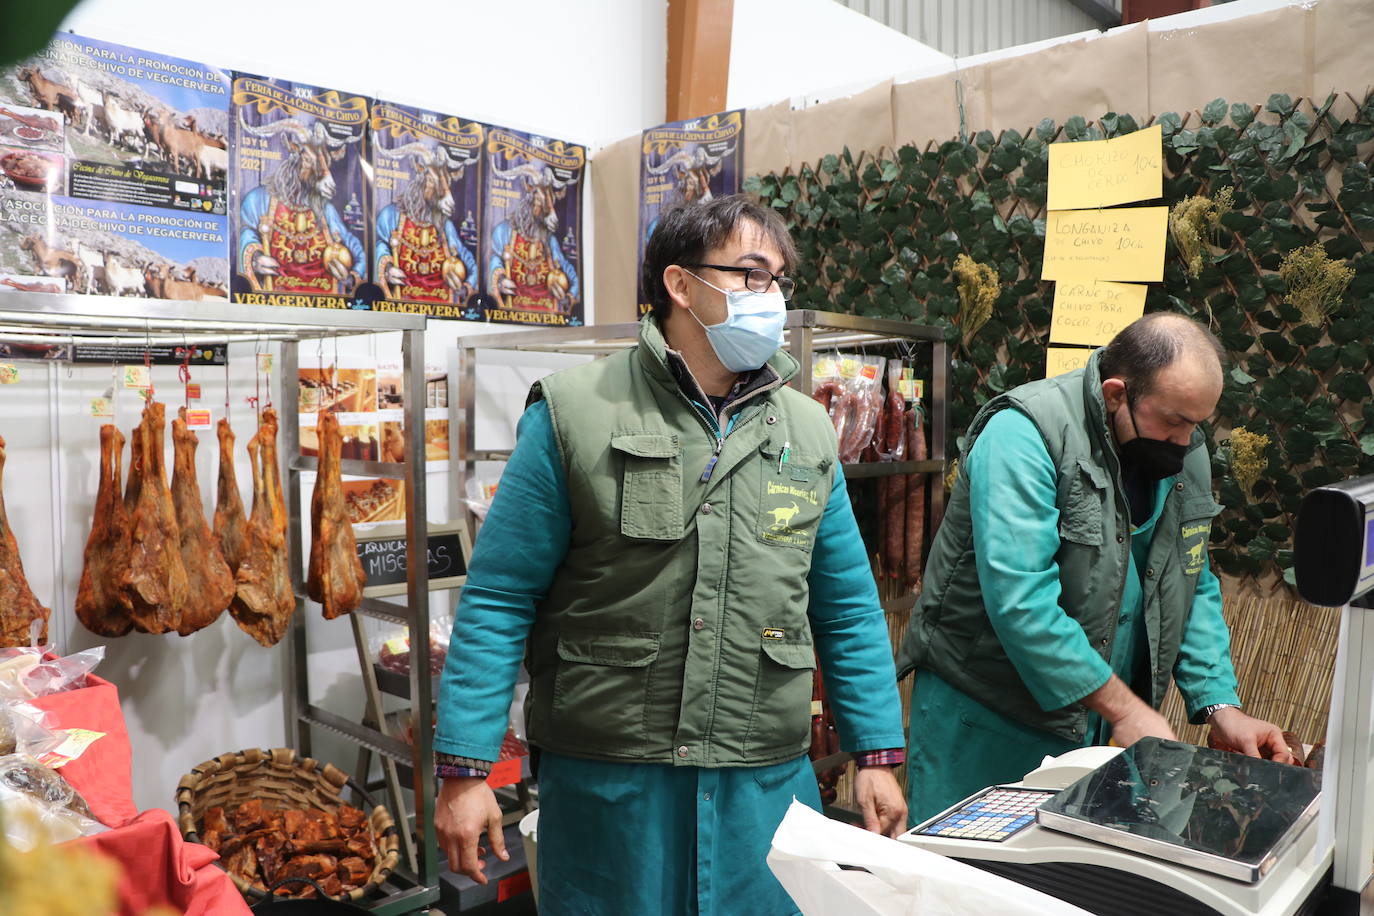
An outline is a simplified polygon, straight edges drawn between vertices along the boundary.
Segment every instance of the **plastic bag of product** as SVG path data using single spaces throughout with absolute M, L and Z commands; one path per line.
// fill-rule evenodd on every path
M 25 676 L 27 686 L 35 696 L 39 697 L 74 689 L 84 686 L 86 675 L 93 671 L 104 658 L 105 647 L 100 646 L 63 657 L 40 661 Z
M 467 480 L 466 485 L 467 495 L 461 500 L 473 513 L 480 520 L 484 521 L 499 484 L 499 477 L 495 479 L 476 475 Z
M 28 675 L 38 664 L 41 659 L 41 651 L 29 649 L 0 649 L 0 700 L 25 700 L 33 698 L 35 694 L 28 684 Z
M 409 675 L 412 663 L 409 631 L 408 627 L 390 627 L 373 636 L 373 649 L 379 663 L 385 668 L 398 674 Z M 429 628 L 430 638 L 430 650 L 429 673 L 433 676 L 442 672 L 445 662 L 452 629 L 452 616 L 448 611 L 432 615 Z
M 46 728 L 47 712 L 20 701 L 0 702 L 0 757 L 18 753 L 33 757 L 37 757 L 54 749 L 62 743 L 62 736 Z
M 67 840 L 102 832 L 106 827 L 93 817 L 83 798 L 56 772 L 23 755 L 13 754 L 0 758 L 0 832 L 8 843 L 20 851 L 27 851 L 42 843 L 63 843 Z
M 106 829 L 93 816 L 85 801 L 75 789 L 54 770 L 25 755 L 13 754 L 0 758 L 0 819 L 6 839 L 21 850 L 26 850 L 41 842 L 62 842 Z
M 845 410 L 848 415 L 843 432 L 839 434 L 839 456 L 842 463 L 853 463 L 858 461 L 866 448 L 872 443 L 883 401 L 881 386 L 882 369 L 886 361 L 884 357 L 860 357 L 857 371 L 852 378 L 846 379 L 847 385 Z
M 842 390 L 839 364 L 840 356 L 836 350 L 826 354 L 817 354 L 813 359 L 811 396 L 826 409 L 827 413 L 832 413 L 835 402 Z

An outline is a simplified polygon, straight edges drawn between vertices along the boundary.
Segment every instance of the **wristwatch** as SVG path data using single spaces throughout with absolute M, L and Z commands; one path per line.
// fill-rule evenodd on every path
M 1204 722 L 1210 720 L 1211 716 L 1220 710 L 1226 708 L 1231 708 L 1240 709 L 1239 705 L 1228 703 L 1219 703 L 1206 706 L 1201 710 L 1201 715 Z

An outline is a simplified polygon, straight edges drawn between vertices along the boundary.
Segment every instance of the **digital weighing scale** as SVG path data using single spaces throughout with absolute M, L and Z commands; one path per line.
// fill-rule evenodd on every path
M 1314 490 L 1304 500 L 1295 532 L 1295 568 L 1299 593 L 1312 604 L 1344 605 L 1323 773 L 1150 737 L 1127 748 L 1088 747 L 1048 760 L 1018 783 L 987 788 L 900 836 L 902 841 L 967 862 L 1095 913 L 1122 916 L 1141 914 L 1253 916 L 1356 914 L 1374 859 L 1374 611 L 1350 604 L 1374 587 L 1374 475 Z

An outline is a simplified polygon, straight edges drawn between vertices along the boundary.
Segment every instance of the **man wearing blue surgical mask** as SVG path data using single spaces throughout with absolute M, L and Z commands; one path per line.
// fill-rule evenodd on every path
M 969 425 L 961 466 L 947 513 L 933 543 L 922 593 L 898 656 L 899 673 L 915 670 L 910 725 L 912 752 L 907 768 L 911 823 L 923 821 L 985 786 L 1018 780 L 1047 757 L 1089 744 L 1128 745 L 1143 736 L 1175 737 L 1158 710 L 1171 679 L 1178 683 L 1192 723 L 1208 722 L 1224 744 L 1249 755 L 1291 761 L 1280 728 L 1241 712 L 1218 582 L 1208 567 L 1206 550 L 1214 516 L 1220 509 L 1212 497 L 1210 462 L 1200 425 L 1214 413 L 1222 390 L 1221 348 L 1207 329 L 1182 316 L 1155 312 L 1134 322 L 1089 358 L 1086 368 L 1019 387 L 989 401 Z
M 780 348 L 797 253 L 778 215 L 746 197 L 732 195 L 665 212 L 644 252 L 644 279 L 654 310 L 641 321 L 637 347 L 549 376 L 534 386 L 511 457 L 473 552 L 442 680 L 435 744 L 441 788 L 435 824 L 451 867 L 485 883 L 478 844 L 482 831 L 501 856 L 500 812 L 482 777 L 496 757 L 519 664 L 525 657 L 531 677 L 526 730 L 538 757 L 540 914 L 792 914 L 797 910 L 765 864 L 771 837 L 794 797 L 820 808 L 816 780 L 808 757 L 813 676 L 818 659 L 844 746 L 859 760 L 854 790 L 868 828 L 891 836 L 905 827 L 905 803 L 890 767 L 902 761 L 903 731 L 886 624 L 838 464 L 834 428 L 818 403 L 787 386 L 799 365 Z

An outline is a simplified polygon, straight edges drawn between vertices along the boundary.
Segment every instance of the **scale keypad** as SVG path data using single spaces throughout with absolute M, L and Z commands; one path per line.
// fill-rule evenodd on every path
M 914 831 L 921 835 L 994 842 L 1005 841 L 1035 820 L 1035 810 L 1055 794 L 1044 791 L 998 787 L 970 800 L 961 807 Z

